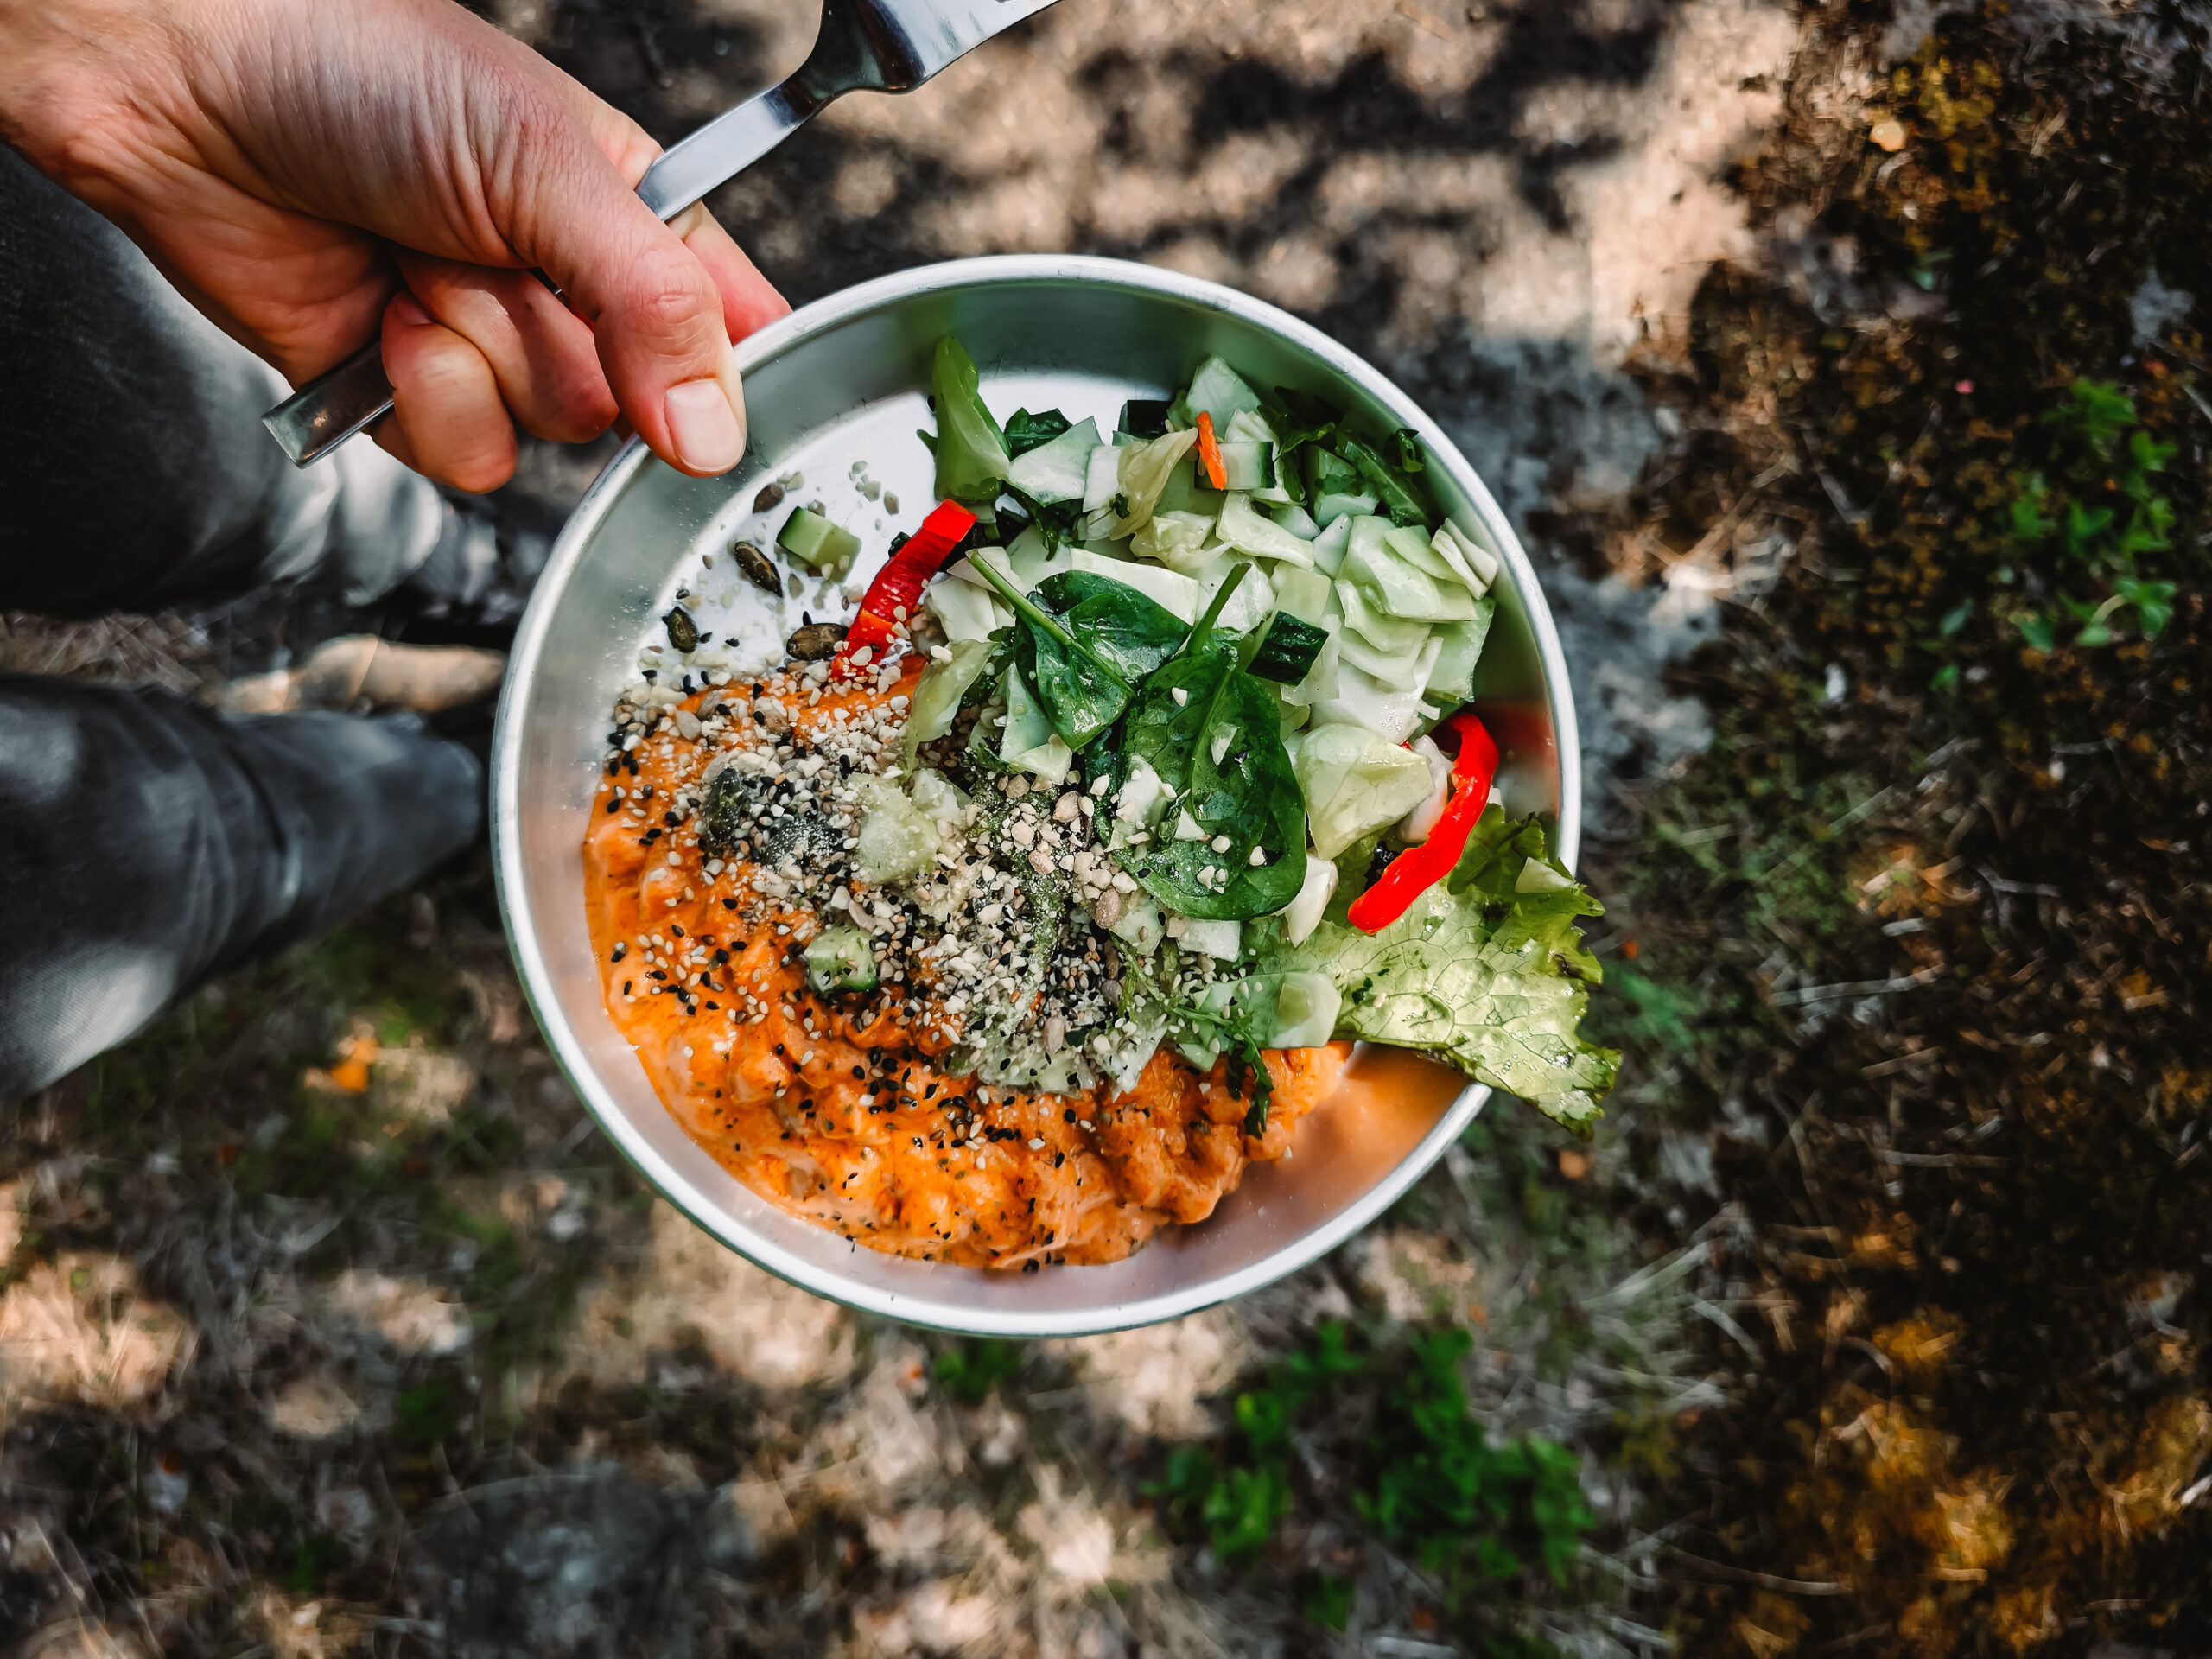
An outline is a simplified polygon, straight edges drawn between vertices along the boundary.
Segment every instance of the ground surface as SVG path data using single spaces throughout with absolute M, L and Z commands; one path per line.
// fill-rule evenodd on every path
M 523 1011 L 476 857 L 314 949 L 208 988 L 155 1030 L 5 1120 L 0 1626 L 44 1654 L 1370 1653 L 2206 1653 L 2212 1415 L 2207 984 L 2206 316 L 2212 161 L 2202 14 L 2090 6 L 1789 10 L 1719 0 L 1491 5 L 1069 0 L 910 99 L 841 105 L 715 204 L 794 301 L 918 261 L 1001 249 L 1081 249 L 1166 263 L 1239 284 L 1312 318 L 1384 365 L 1456 431 L 1541 559 L 1584 696 L 1607 986 L 1594 1016 L 1629 1056 L 1610 1116 L 1586 1148 L 1502 1102 L 1392 1215 L 1330 1261 L 1255 1299 L 1161 1329 L 1024 1351 L 926 1338 L 814 1303 L 718 1251 L 627 1176 L 556 1075 Z M 669 138 L 802 54 L 811 20 L 797 3 L 500 3 L 492 15 Z M 10 664 L 206 683 L 248 628 L 226 619 L 10 632 Z M 537 450 L 499 508 L 520 522 L 557 518 L 600 459 Z

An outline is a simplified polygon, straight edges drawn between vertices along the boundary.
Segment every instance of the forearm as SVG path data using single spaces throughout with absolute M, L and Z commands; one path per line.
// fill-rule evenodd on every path
M 524 46 L 449 0 L 0 0 L 0 134 L 49 175 L 121 226 L 202 312 L 298 384 L 380 336 L 397 411 L 376 436 L 409 463 L 467 489 L 492 488 L 512 468 L 514 423 L 543 437 L 589 437 L 622 413 L 664 459 L 696 474 L 722 471 L 743 451 L 741 397 L 729 342 L 786 308 L 703 211 L 664 227 L 633 192 L 657 149 L 644 132 Z M 549 304 L 518 273 L 536 268 L 552 276 L 576 315 Z M 397 298 L 404 268 L 412 298 Z

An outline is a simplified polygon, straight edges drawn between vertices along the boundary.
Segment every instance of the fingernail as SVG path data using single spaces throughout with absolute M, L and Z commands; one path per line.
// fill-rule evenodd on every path
M 726 472 L 741 460 L 746 445 L 743 425 L 721 384 L 711 378 L 676 385 L 664 394 L 664 410 L 672 446 L 685 466 L 704 474 Z
M 410 293 L 404 290 L 395 297 L 394 308 L 402 322 L 407 326 L 422 327 L 429 325 L 433 320 L 429 313 Z

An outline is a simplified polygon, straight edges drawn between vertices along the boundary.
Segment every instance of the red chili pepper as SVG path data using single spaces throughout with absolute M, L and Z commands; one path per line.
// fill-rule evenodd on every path
M 1211 486 L 1217 490 L 1225 490 L 1227 486 L 1224 463 L 1210 411 L 1200 411 L 1197 416 L 1198 453 Z
M 849 658 L 864 648 L 877 652 L 893 638 L 902 608 L 909 619 L 919 604 L 924 587 L 976 522 L 976 515 L 955 501 L 944 501 L 931 511 L 916 533 L 902 544 L 872 581 L 838 655 L 836 671 L 842 674 L 850 672 Z
M 1498 761 L 1498 749 L 1488 731 L 1471 712 L 1461 712 L 1445 722 L 1445 728 L 1457 730 L 1460 741 L 1451 774 L 1452 792 L 1442 814 L 1426 841 L 1404 851 L 1389 864 L 1375 885 L 1353 901 L 1347 912 L 1351 925 L 1372 935 L 1402 917 L 1418 895 L 1450 874 L 1462 855 L 1472 830 L 1484 810 Z

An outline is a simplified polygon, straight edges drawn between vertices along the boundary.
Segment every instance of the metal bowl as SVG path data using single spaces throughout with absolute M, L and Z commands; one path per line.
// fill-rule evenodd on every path
M 1325 393 L 1373 432 L 1413 428 L 1430 456 L 1429 481 L 1441 507 L 1487 541 L 1504 564 L 1478 705 L 1501 737 L 1509 804 L 1552 814 L 1560 856 L 1573 861 L 1581 788 L 1572 700 L 1557 635 L 1528 559 L 1489 492 L 1442 430 L 1375 368 L 1287 314 L 1220 286 L 1144 265 L 1069 257 L 1009 257 L 931 265 L 872 282 L 806 307 L 742 343 L 752 444 L 737 471 L 704 481 L 679 475 L 633 442 L 601 473 L 561 536 L 517 635 L 494 741 L 493 840 L 499 895 L 523 983 L 559 1064 L 612 1141 L 673 1204 L 733 1249 L 794 1284 L 865 1311 L 946 1330 L 1022 1338 L 1080 1335 L 1170 1319 L 1260 1287 L 1332 1249 L 1381 1212 L 1427 1169 L 1479 1110 L 1489 1091 L 1402 1052 L 1362 1045 L 1338 1091 L 1300 1124 L 1290 1162 L 1256 1166 L 1206 1223 L 1168 1230 L 1127 1262 L 1003 1274 L 891 1257 L 781 1211 L 724 1171 L 676 1124 L 602 1006 L 599 969 L 587 936 L 581 852 L 613 702 L 681 587 L 708 630 L 766 654 L 807 609 L 818 617 L 842 608 L 835 594 L 770 598 L 719 557 L 734 537 L 772 533 L 775 518 L 751 511 L 764 483 L 799 470 L 807 480 L 791 493 L 862 534 L 864 578 L 897 527 L 912 528 L 931 505 L 931 461 L 915 431 L 931 424 L 924 395 L 934 342 L 953 332 L 982 366 L 987 397 L 1004 415 L 1018 405 L 1112 417 L 1126 397 L 1169 397 L 1205 354 L 1219 352 L 1255 381 Z

